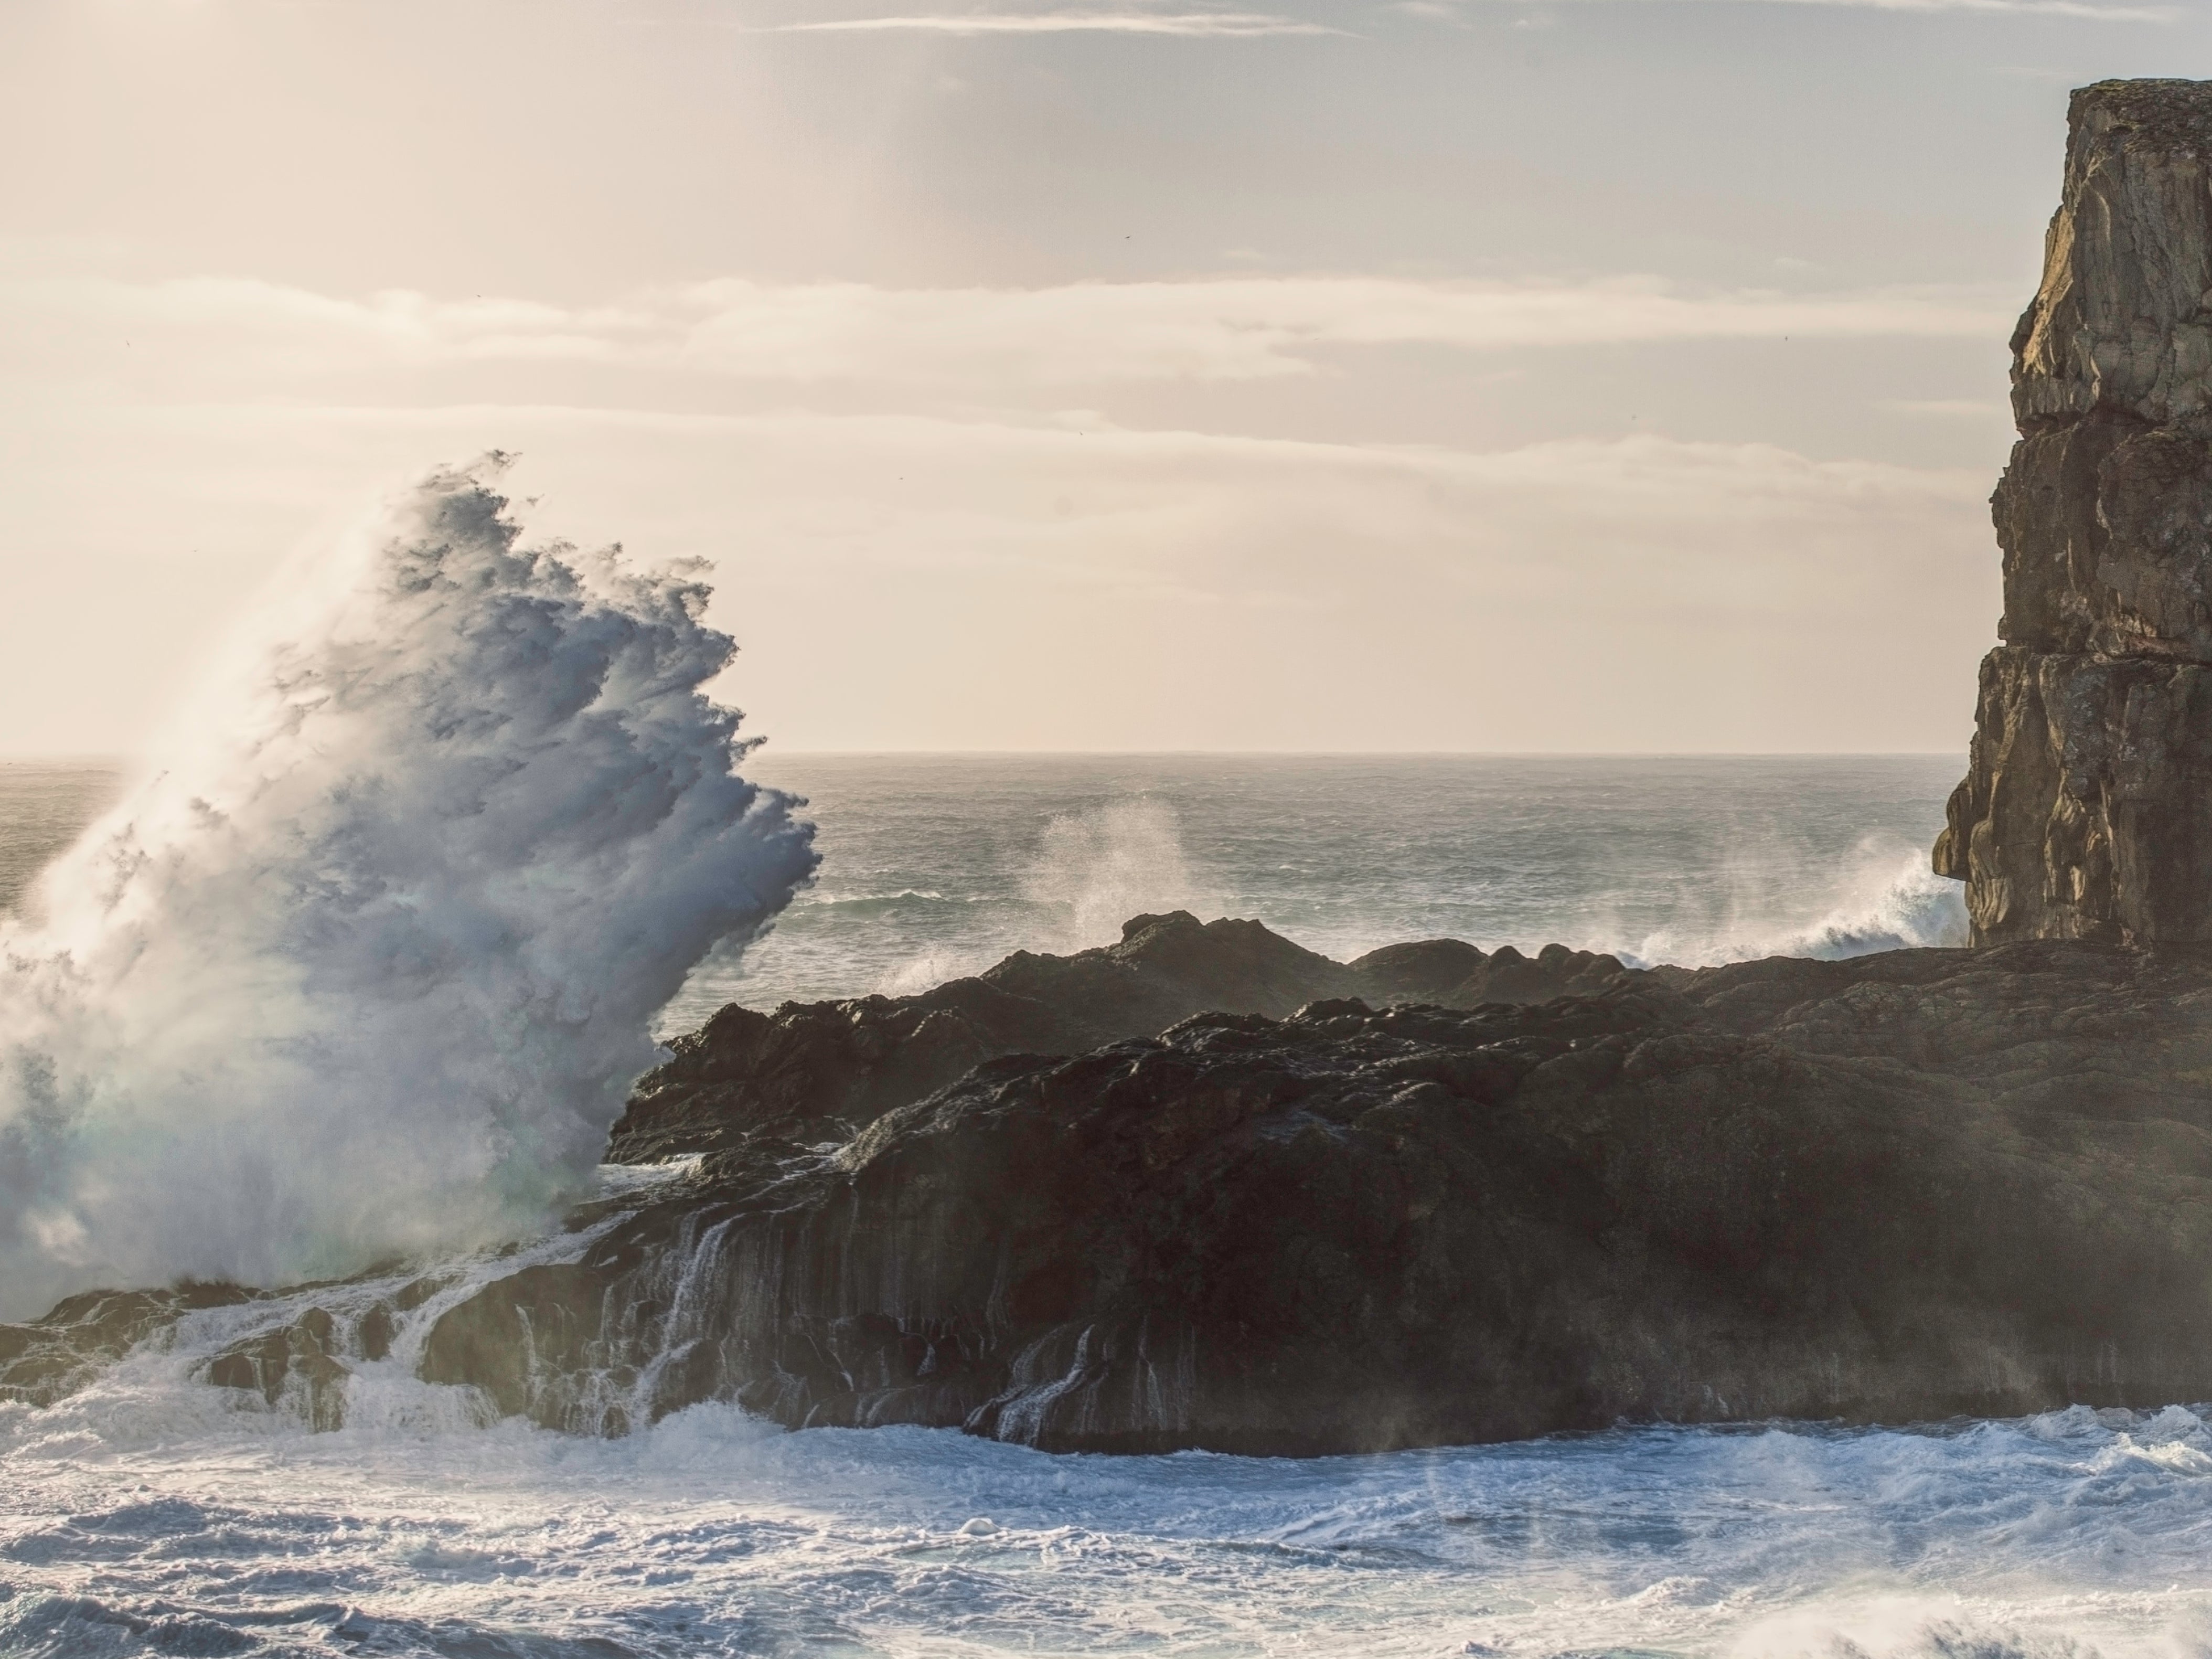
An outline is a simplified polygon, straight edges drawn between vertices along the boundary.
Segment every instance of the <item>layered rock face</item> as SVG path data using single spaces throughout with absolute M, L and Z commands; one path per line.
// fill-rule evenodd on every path
M 1965 880 L 1975 943 L 2081 938 L 2142 944 L 2212 940 L 2212 82 L 2141 81 L 2103 82 L 2074 94 L 2062 204 L 2048 230 L 2043 283 L 2014 335 L 2013 398 L 2021 435 L 1992 501 L 2005 577 L 2002 642 L 1983 662 L 1969 774 L 1954 794 L 1934 860 L 1938 873 Z
M 447 1313 L 463 1274 L 456 1265 L 418 1277 L 389 1267 L 343 1284 L 275 1293 L 219 1284 L 79 1295 L 27 1325 L 0 1325 L 0 1400 L 44 1407 L 85 1386 L 138 1344 L 167 1342 L 179 1320 L 217 1308 L 242 1310 L 231 1334 L 192 1366 L 198 1380 L 325 1429 L 340 1425 L 357 1368 L 419 1351 L 425 1379 L 473 1389 L 485 1418 L 521 1410 L 570 1428 L 616 1432 L 678 1404 L 757 1389 L 758 1378 L 723 1363 L 741 1313 L 724 1298 L 741 1213 L 787 1206 L 831 1156 L 876 1121 L 1012 1055 L 1077 1054 L 1163 1031 L 1207 1010 L 1278 1018 L 1320 999 L 1364 996 L 1455 1006 L 1531 1002 L 1625 984 L 1632 977 L 1615 957 L 1550 945 L 1534 957 L 1443 939 L 1389 946 L 1346 964 L 1306 950 L 1250 921 L 1200 921 L 1178 912 L 1131 919 L 1116 945 L 1063 957 L 1018 952 L 985 972 L 915 996 L 787 1005 L 769 1015 L 732 1006 L 675 1044 L 670 1062 L 644 1078 L 611 1138 L 609 1161 L 643 1164 L 696 1156 L 705 1160 L 700 1176 L 641 1208 L 611 1200 L 569 1217 L 570 1229 L 601 1238 L 587 1266 L 519 1267 Z M 811 1365 L 829 1352 L 809 1327 L 798 1348 L 753 1347 L 772 1369 Z M 819 1389 L 793 1392 L 785 1418 L 811 1413 Z

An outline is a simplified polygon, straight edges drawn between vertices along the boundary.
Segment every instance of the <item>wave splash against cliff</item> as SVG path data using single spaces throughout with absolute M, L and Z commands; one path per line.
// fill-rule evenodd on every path
M 649 1019 L 717 939 L 756 934 L 810 875 L 816 858 L 793 799 L 738 776 L 738 716 L 702 693 L 735 647 L 702 620 L 707 591 L 689 571 L 649 573 L 562 544 L 526 548 L 493 488 L 498 460 L 434 476 L 359 523 L 267 609 L 180 717 L 161 767 L 46 874 L 33 921 L 0 927 L 0 1318 L 34 1313 L 75 1288 L 204 1277 L 266 1283 L 354 1271 L 384 1255 L 472 1245 L 536 1226 L 587 1179 L 631 1079 L 653 1059 Z
M 1934 874 L 1917 848 L 1899 848 L 1888 836 L 1866 838 L 1830 872 L 1824 884 L 1791 903 L 1777 903 L 1771 872 L 1740 870 L 1735 890 L 1720 913 L 1695 917 L 1626 939 L 1601 933 L 1591 947 L 1608 949 L 1631 966 L 1710 966 L 1776 956 L 1840 960 L 1899 949 L 1962 946 L 1967 943 L 1967 922 L 1960 885 Z

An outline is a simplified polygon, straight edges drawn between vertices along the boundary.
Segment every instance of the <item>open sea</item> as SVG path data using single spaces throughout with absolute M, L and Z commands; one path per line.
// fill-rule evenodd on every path
M 1130 915 L 1170 908 L 1258 920 L 1310 948 L 1344 960 L 1390 942 L 1439 936 L 1531 949 L 1553 941 L 1613 951 L 1630 963 L 1707 963 L 1780 953 L 1836 955 L 1909 944 L 1964 942 L 1958 885 L 1929 875 L 1927 857 L 1963 763 L 1956 757 L 1734 757 L 793 756 L 763 750 L 750 772 L 810 801 L 823 867 L 763 943 L 701 968 L 665 1018 L 685 1030 L 727 1000 L 767 1009 L 783 1000 L 915 991 L 986 966 L 1016 949 L 1066 951 L 1115 941 Z
M 1812 1425 L 1632 1429 L 1523 1443 L 1323 1460 L 1057 1456 L 936 1431 L 773 1431 L 726 1407 L 697 1407 L 620 1442 L 586 1441 L 508 1424 L 482 1427 L 393 1359 L 361 1368 L 343 1430 L 330 1434 L 185 1378 L 238 1313 L 213 1310 L 51 1408 L 0 1402 L 0 1656 L 433 1654 L 448 1659 L 618 1659 L 700 1655 L 857 1656 L 1701 1656 L 2036 1659 L 2212 1654 L 2212 1429 L 2191 1407 L 1852 1431 Z M 1113 939 L 1127 915 L 1170 908 L 1251 917 L 1340 958 L 1397 939 L 1441 935 L 1531 948 L 1555 939 L 1644 962 L 1855 952 L 1959 939 L 1957 892 L 1923 873 L 1956 757 L 1716 758 L 786 757 L 764 750 L 749 770 L 808 799 L 823 863 L 769 933 L 741 955 L 710 957 L 662 1014 L 663 1030 L 684 1030 L 716 1006 L 917 988 L 1022 947 L 1059 951 Z M 0 905 L 37 913 L 30 875 L 115 795 L 112 768 L 0 765 Z M 523 1247 L 549 1258 L 575 1245 L 556 1237 Z

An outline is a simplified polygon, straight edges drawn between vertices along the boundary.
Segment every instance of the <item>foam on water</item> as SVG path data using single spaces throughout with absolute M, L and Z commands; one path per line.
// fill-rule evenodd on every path
M 696 1407 L 621 1441 L 564 1437 L 416 1403 L 325 1435 L 210 1389 L 167 1419 L 149 1410 L 153 1354 L 46 1413 L 0 1406 L 0 1651 L 14 1656 L 339 1651 L 441 1656 L 1157 1654 L 1182 1656 L 1681 1653 L 1757 1659 L 1997 1659 L 2212 1652 L 2212 1432 L 2194 1412 L 2065 1413 L 1913 1432 L 1755 1425 L 1737 1431 L 1645 1429 L 1502 1446 L 1324 1460 L 1054 1456 L 940 1431 L 772 1431 L 726 1407 Z
M 734 647 L 702 620 L 706 591 L 689 572 L 639 572 L 610 553 L 523 545 L 484 468 L 437 475 L 389 502 L 295 573 L 185 708 L 155 769 L 43 877 L 26 920 L 0 925 L 0 1316 L 27 1316 L 76 1288 L 198 1277 L 267 1284 L 348 1272 L 388 1255 L 461 1247 L 538 1228 L 589 1176 L 631 1082 L 654 1058 L 649 1023 L 710 946 L 756 933 L 810 875 L 814 857 L 788 798 L 738 776 L 737 715 L 702 694 Z

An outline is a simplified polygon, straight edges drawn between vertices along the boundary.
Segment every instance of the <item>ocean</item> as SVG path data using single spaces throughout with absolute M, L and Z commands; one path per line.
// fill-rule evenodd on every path
M 266 1306 L 198 1313 L 80 1393 L 48 1407 L 0 1404 L 0 1655 L 441 1655 L 447 1659 L 619 1659 L 701 1655 L 851 1656 L 1708 1656 L 1991 1659 L 2212 1652 L 2212 1427 L 2187 1406 L 1869 1430 L 1798 1424 L 1633 1428 L 1505 1445 L 1312 1460 L 1054 1455 L 930 1430 L 777 1431 L 728 1407 L 699 1406 L 611 1443 L 476 1420 L 453 1396 L 411 1377 L 405 1340 L 350 1384 L 348 1427 L 327 1433 L 187 1375 Z M 1831 955 L 1956 939 L 1956 890 L 1923 874 L 1955 757 L 1749 758 L 781 757 L 769 751 L 748 770 L 807 798 L 823 863 L 769 933 L 693 972 L 660 1018 L 673 1031 L 720 1004 L 911 989 L 1018 948 L 1065 949 L 1114 939 L 1127 915 L 1174 907 L 1250 917 L 1340 957 L 1397 939 L 1443 934 L 1529 948 L 1555 939 L 1642 960 L 1709 961 L 1771 951 Z M 113 768 L 0 767 L 0 902 L 23 902 L 22 878 L 116 795 Z M 456 1255 L 464 1283 L 514 1267 L 508 1246 Z M 579 1248 L 558 1233 L 522 1246 L 526 1260 Z
M 1552 941 L 1613 952 L 1629 963 L 1704 963 L 1775 954 L 1840 956 L 1908 945 L 1964 942 L 1959 884 L 1930 875 L 1928 855 L 1963 763 L 1956 756 L 1670 757 L 1218 756 L 790 756 L 768 749 L 750 769 L 754 776 L 805 798 L 824 860 L 817 880 L 743 954 L 702 963 L 664 1016 L 665 1029 L 686 1030 L 727 1000 L 768 1009 L 784 1000 L 911 992 L 986 966 L 1014 950 L 1068 951 L 1115 941 L 1129 916 L 1170 908 L 1258 920 L 1308 947 L 1344 960 L 1396 940 L 1443 937 L 1531 951 Z

